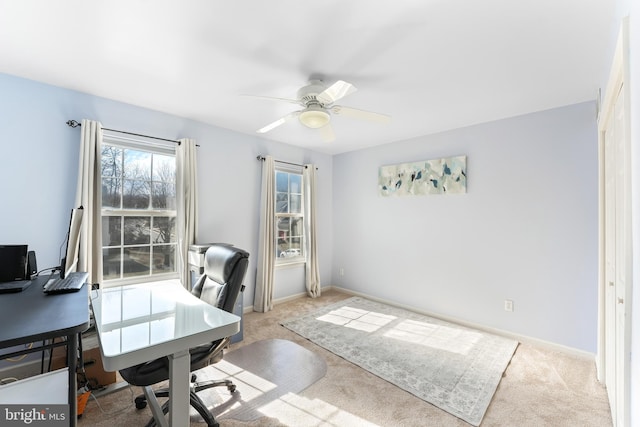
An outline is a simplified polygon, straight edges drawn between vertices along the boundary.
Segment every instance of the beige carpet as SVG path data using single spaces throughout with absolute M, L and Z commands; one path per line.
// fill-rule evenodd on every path
M 269 314 L 249 313 L 244 316 L 244 341 L 232 345 L 232 350 L 260 340 L 279 338 L 293 341 L 315 353 L 327 362 L 327 371 L 324 377 L 300 393 L 286 394 L 261 408 L 264 417 L 250 421 L 220 419 L 221 427 L 260 426 L 268 427 L 357 426 L 397 426 L 408 427 L 439 426 L 470 426 L 465 422 L 327 351 L 281 326 L 280 322 L 352 296 L 336 291 L 328 291 L 318 299 L 301 298 L 278 305 Z M 605 388 L 595 380 L 595 362 L 523 343 L 519 344 L 480 426 L 595 426 L 611 426 L 611 420 Z M 95 400 L 91 400 L 78 424 L 86 427 L 143 426 L 151 416 L 148 409 L 137 411 L 132 402 L 132 396 L 139 393 L 139 389 L 126 389 L 100 398 L 100 408 Z M 191 426 L 204 426 L 194 420 Z

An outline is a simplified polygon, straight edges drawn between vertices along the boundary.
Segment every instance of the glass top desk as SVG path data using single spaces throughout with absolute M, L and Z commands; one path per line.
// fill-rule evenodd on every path
M 106 371 L 115 371 L 162 357 L 168 356 L 170 361 L 170 400 L 169 425 L 175 426 L 189 425 L 189 397 L 190 363 L 189 348 L 235 334 L 239 331 L 240 317 L 212 306 L 197 298 L 181 286 L 177 281 L 108 288 L 92 292 L 91 302 L 95 318 L 103 364 Z M 149 402 L 156 421 L 160 425 L 166 425 L 166 421 L 161 411 L 157 414 L 153 404 Z

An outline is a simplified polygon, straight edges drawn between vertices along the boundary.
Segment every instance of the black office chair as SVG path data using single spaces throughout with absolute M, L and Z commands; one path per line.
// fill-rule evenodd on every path
M 246 251 L 227 245 L 213 245 L 206 251 L 204 272 L 192 289 L 192 293 L 212 305 L 228 312 L 233 312 L 237 297 L 244 289 L 243 281 L 247 268 L 249 255 Z M 167 380 L 169 376 L 169 361 L 167 357 L 155 360 L 120 370 L 121 377 L 130 384 L 145 387 Z M 190 405 L 198 411 L 209 427 L 218 427 L 219 425 L 202 400 L 195 394 L 202 390 L 217 386 L 226 386 L 231 393 L 235 392 L 236 387 L 230 380 L 197 382 L 195 374 L 191 374 Z M 222 360 L 224 348 L 228 346 L 231 336 L 190 349 L 192 372 Z M 136 408 L 141 409 L 146 407 L 147 402 L 144 394 L 135 398 Z M 169 397 L 169 389 L 153 390 L 155 397 Z M 169 409 L 169 400 L 162 405 L 162 411 L 165 415 Z M 146 425 L 150 427 L 155 425 L 154 418 Z

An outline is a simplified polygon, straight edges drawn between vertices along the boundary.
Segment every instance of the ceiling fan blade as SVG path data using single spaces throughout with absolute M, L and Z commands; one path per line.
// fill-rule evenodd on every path
M 335 139 L 335 135 L 330 123 L 327 123 L 326 125 L 320 128 L 319 129 L 320 135 L 322 139 L 326 142 L 333 142 Z
M 300 114 L 301 111 L 295 111 L 269 124 L 258 130 L 257 129 L 257 133 L 265 133 L 279 126 L 296 117 Z
M 274 97 L 255 95 L 251 95 L 243 94 L 239 96 L 246 97 L 260 99 L 274 101 L 282 101 L 292 103 L 299 105 L 303 105 L 299 100 L 284 98 Z
M 341 115 L 354 118 L 378 122 L 381 123 L 388 123 L 391 121 L 391 117 L 387 115 L 353 108 L 349 107 L 339 106 L 332 106 L 331 109 L 332 113 L 337 115 Z
M 338 79 L 338 81 L 326 89 L 315 97 L 323 104 L 329 104 L 333 103 L 346 96 L 356 91 L 358 89 L 350 83 Z

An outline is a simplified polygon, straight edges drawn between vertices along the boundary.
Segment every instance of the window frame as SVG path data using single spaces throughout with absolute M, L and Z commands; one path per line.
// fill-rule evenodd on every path
M 120 228 L 121 237 L 119 246 L 108 245 L 103 241 L 101 247 L 101 256 L 104 256 L 104 250 L 118 248 L 122 250 L 134 245 L 126 245 L 124 239 L 124 219 L 128 217 L 150 217 L 152 222 L 154 217 L 174 217 L 176 222 L 176 236 L 174 243 L 160 244 L 154 244 L 151 236 L 148 244 L 135 244 L 136 247 L 149 246 L 149 272 L 143 275 L 123 277 L 122 255 L 120 262 L 120 277 L 115 279 L 103 279 L 102 286 L 107 287 L 113 287 L 150 282 L 157 282 L 174 279 L 179 279 L 178 252 L 178 235 L 177 222 L 178 216 L 177 209 L 166 209 L 149 207 L 148 209 L 118 208 L 102 207 L 102 197 L 100 203 L 101 218 L 100 231 L 104 235 L 102 228 L 102 218 L 111 216 L 123 218 Z M 177 153 L 177 147 L 172 143 L 161 143 L 143 138 L 133 138 L 105 133 L 103 134 L 102 149 L 106 146 L 112 146 L 118 148 L 142 151 L 167 156 L 172 156 L 175 160 Z M 174 261 L 175 271 L 152 274 L 152 263 L 153 247 L 164 246 L 170 246 L 174 245 Z M 102 181 L 102 166 L 101 168 L 100 178 Z M 120 196 L 122 202 L 123 192 L 122 190 Z M 176 176 L 173 183 L 177 185 Z M 177 186 L 175 190 L 177 199 Z M 152 223 L 149 229 L 153 229 Z M 102 159 L 101 152 L 100 165 Z
M 304 217 L 305 213 L 304 209 L 305 205 L 304 178 L 302 169 L 298 167 L 286 165 L 276 165 L 274 169 L 274 178 L 276 183 L 275 188 L 274 213 L 275 243 L 275 252 L 274 254 L 276 267 L 282 267 L 293 266 L 306 263 L 305 246 L 305 224 Z M 277 176 L 278 172 L 290 174 L 299 175 L 300 179 L 300 213 L 277 213 Z M 292 257 L 279 257 L 279 246 L 278 242 L 279 238 L 278 221 L 279 218 L 299 218 L 302 225 L 302 231 L 300 237 L 300 255 Z M 289 200 L 291 195 L 290 188 L 288 188 Z

